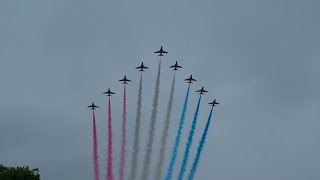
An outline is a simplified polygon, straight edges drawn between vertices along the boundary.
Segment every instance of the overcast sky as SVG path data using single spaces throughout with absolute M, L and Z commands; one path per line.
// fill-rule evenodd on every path
M 169 53 L 162 61 L 159 109 L 156 127 L 156 141 L 151 161 L 156 162 L 158 158 L 159 141 L 173 73 L 167 68 L 177 60 L 184 68 L 177 73 L 174 106 L 164 169 L 166 170 L 187 86 L 182 80 L 192 74 L 198 81 L 192 85 L 187 116 L 174 177 L 176 179 L 181 158 L 198 96 L 194 91 L 203 86 L 210 92 L 203 97 L 199 114 L 199 120 L 188 166 L 188 171 L 210 109 L 207 103 L 215 98 L 222 104 L 214 109 L 213 120 L 195 179 L 240 180 L 320 180 L 320 121 L 319 105 L 320 97 L 320 0 L 211 0 L 198 2 L 174 1 L 145 1 L 113 2 L 105 0 L 30 0 L 26 1 L 0 0 L 0 163 L 9 166 L 25 166 L 38 167 L 43 180 L 81 180 L 93 179 L 92 158 L 92 114 L 86 107 L 93 101 L 102 108 L 96 110 L 97 116 L 101 179 L 105 176 L 107 135 L 106 126 L 107 98 L 101 94 L 110 87 L 116 94 L 112 99 L 114 138 L 114 159 L 116 178 L 119 159 L 123 86 L 118 81 L 125 73 L 132 82 L 128 86 L 128 151 L 126 173 L 128 177 L 131 158 L 139 75 L 134 68 L 143 61 L 150 69 L 144 73 L 142 128 L 141 132 L 142 144 L 139 163 L 141 167 L 149 125 L 158 61 L 158 57 L 152 53 L 162 45 Z M 151 178 L 155 174 L 153 162 L 151 169 Z

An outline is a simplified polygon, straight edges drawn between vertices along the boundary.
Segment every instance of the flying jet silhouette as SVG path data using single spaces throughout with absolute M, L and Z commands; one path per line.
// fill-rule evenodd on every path
M 204 89 L 203 85 L 201 89 L 196 91 L 197 93 L 198 91 L 200 95 L 203 95 L 204 92 L 209 92 L 205 90 Z
M 144 69 L 148 69 L 148 67 L 144 66 L 143 61 L 140 66 L 136 67 L 136 69 L 141 69 L 138 71 L 144 71 Z
M 160 54 L 157 56 L 163 56 L 163 53 L 169 53 L 165 51 L 164 52 L 162 45 L 160 49 L 160 50 L 153 53 Z
M 197 81 L 195 78 L 194 80 L 191 74 L 190 77 L 184 80 L 189 82 L 186 83 L 192 83 L 192 81 Z
M 175 65 L 169 67 L 171 68 L 175 68 L 172 70 L 177 71 L 179 70 L 176 68 L 182 68 L 182 66 L 179 66 L 177 62 L 177 60 L 175 64 Z
M 119 80 L 120 81 L 124 82 L 121 84 L 128 84 L 127 81 L 130 82 L 132 80 L 127 79 L 125 74 L 124 78 Z
M 96 107 L 92 101 L 92 105 L 87 107 L 90 108 L 93 110 L 96 110 L 94 109 L 99 108 L 97 105 Z
M 211 104 L 212 108 L 213 107 L 217 104 L 221 104 L 215 101 L 217 100 L 215 98 L 214 101 L 210 103 L 207 104 Z
M 103 92 L 103 94 L 107 94 L 107 96 L 113 96 L 111 95 L 116 93 L 110 91 L 110 88 L 108 88 L 108 90 L 109 91 Z

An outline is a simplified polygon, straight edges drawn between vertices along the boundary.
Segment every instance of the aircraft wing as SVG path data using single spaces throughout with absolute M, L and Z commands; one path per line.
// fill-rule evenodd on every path
M 208 92 L 208 91 L 201 89 L 202 90 L 198 90 L 195 92 Z
M 94 108 L 100 108 L 97 106 L 89 106 L 87 107 Z

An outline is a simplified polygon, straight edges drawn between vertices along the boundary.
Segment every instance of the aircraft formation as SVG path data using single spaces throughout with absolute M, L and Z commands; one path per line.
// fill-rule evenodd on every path
M 173 65 L 168 68 L 173 68 L 174 71 L 178 71 L 178 68 L 182 68 L 182 66 L 178 65 L 177 60 L 174 65 Z M 140 66 L 139 66 L 135 68 L 140 70 L 138 71 L 146 71 L 143 69 L 150 69 L 144 65 L 143 61 Z M 127 83 L 132 81 L 128 79 L 127 78 L 125 74 L 123 79 L 118 80 L 122 82 L 122 84 L 129 84 Z M 193 75 L 190 75 L 190 77 L 185 79 L 184 81 L 187 81 L 187 83 L 192 83 L 194 81 L 198 81 L 191 76 Z M 204 95 L 202 94 L 209 92 L 205 90 L 204 89 L 203 85 L 201 89 L 196 91 L 197 93 L 198 91 L 200 95 Z M 167 53 L 167 52 L 163 50 L 162 45 L 160 50 L 155 52 L 155 53 L 159 53 L 158 57 L 159 56 L 163 56 L 162 52 L 163 53 Z M 103 94 L 107 94 L 107 96 L 110 96 L 115 93 L 110 91 L 110 88 L 108 88 L 108 91 L 103 93 Z M 92 105 L 87 107 L 93 108 L 91 109 L 94 110 L 96 109 L 94 108 L 99 106 L 94 106 L 94 104 L 92 101 Z M 213 105 L 211 106 L 215 106 L 215 104 L 220 104 L 216 102 L 216 99 L 213 99 L 215 100 L 211 103 L 208 103 Z
M 184 119 L 187 108 L 190 85 L 197 81 L 192 75 L 185 79 L 184 80 L 188 85 L 187 93 L 185 99 L 185 101 L 180 119 L 178 132 L 175 141 L 174 147 L 172 153 L 169 167 L 165 176 L 162 175 L 166 145 L 168 131 L 172 106 L 175 77 L 174 74 L 170 96 L 168 104 L 166 124 L 161 139 L 161 146 L 155 179 L 160 180 L 163 176 L 165 180 L 171 180 L 176 160 L 176 156 L 180 142 Z M 154 138 L 155 124 L 157 113 L 157 108 L 160 85 L 160 71 L 161 57 L 168 53 L 161 45 L 160 50 L 153 52 L 160 57 L 159 66 L 156 84 L 155 93 L 153 100 L 152 113 L 150 124 L 149 134 L 143 168 L 141 179 L 146 180 L 150 179 L 149 171 L 151 162 L 152 147 Z M 140 79 L 139 92 L 137 106 L 137 113 L 134 138 L 131 167 L 129 179 L 133 180 L 137 179 L 138 160 L 138 156 L 140 149 L 139 141 L 140 141 L 140 118 L 142 102 L 141 104 L 142 88 L 142 73 Z M 126 84 L 132 81 L 125 76 L 119 80 L 124 86 L 124 91 L 122 123 L 122 137 L 119 173 L 119 179 L 123 180 L 125 175 L 124 172 L 126 152 L 126 98 Z M 110 180 L 114 179 L 113 161 L 112 148 L 113 148 L 112 141 L 112 128 L 111 105 L 110 97 L 116 93 L 111 91 L 109 87 L 103 94 L 109 97 L 108 112 L 108 147 L 107 170 L 106 180 Z M 189 156 L 190 146 L 191 146 L 199 109 L 201 100 L 201 96 L 208 92 L 202 85 L 201 89 L 194 91 L 200 94 L 197 107 L 187 142 L 183 160 L 181 164 L 181 168 L 179 172 L 179 180 L 183 180 Z M 197 156 L 194 161 L 188 177 L 189 180 L 193 179 L 195 174 L 205 140 L 211 117 L 213 107 L 220 104 L 214 99 L 212 102 L 208 103 L 211 107 L 211 111 L 207 123 L 206 128 L 202 136 L 197 152 Z M 97 137 L 95 123 L 95 116 L 94 112 L 98 106 L 93 103 L 87 107 L 93 111 L 94 126 L 93 124 L 93 132 L 94 142 L 97 142 Z M 95 180 L 99 180 L 99 163 L 96 157 L 94 163 Z M 140 66 L 135 67 L 138 71 L 143 72 L 149 68 L 142 62 Z M 177 60 L 174 65 L 168 67 L 175 71 L 184 68 L 177 63 Z M 97 143 L 93 147 L 93 152 L 97 153 Z M 97 154 L 94 156 L 98 157 Z

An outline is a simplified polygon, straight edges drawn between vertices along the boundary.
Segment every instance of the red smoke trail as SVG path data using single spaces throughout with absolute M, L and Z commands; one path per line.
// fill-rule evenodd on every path
M 107 173 L 106 180 L 113 180 L 113 166 L 112 161 L 113 163 L 112 150 L 112 126 L 111 109 L 111 105 L 110 98 L 109 96 L 108 109 L 108 146 L 107 163 Z
M 94 170 L 94 176 L 95 180 L 99 180 L 99 168 L 98 155 L 98 151 L 97 134 L 96 123 L 94 109 L 93 111 L 93 156 L 94 166 L 93 164 Z
M 124 90 L 123 103 L 123 107 L 122 124 L 122 143 L 120 159 L 119 177 L 120 180 L 123 180 L 124 178 L 124 171 L 125 163 L 126 147 L 126 85 L 124 85 Z

